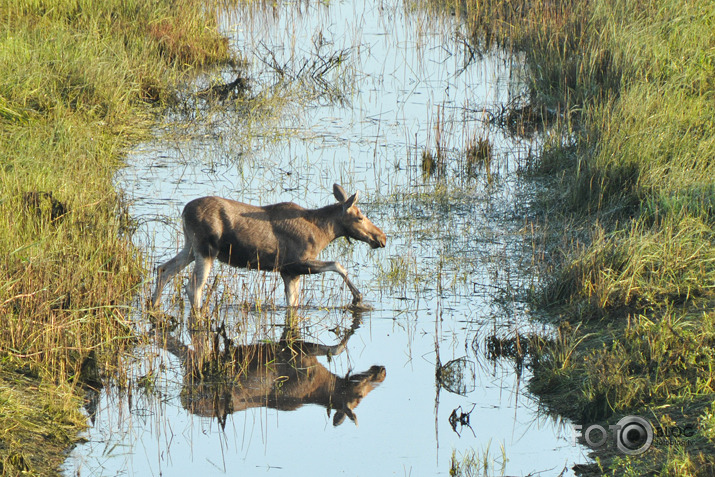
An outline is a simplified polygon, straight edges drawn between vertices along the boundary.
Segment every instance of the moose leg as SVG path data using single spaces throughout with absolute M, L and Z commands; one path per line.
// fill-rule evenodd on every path
M 204 286 L 206 282 L 214 260 L 214 257 L 205 257 L 196 253 L 194 269 L 187 286 L 187 294 L 192 308 L 192 312 L 198 313 L 200 311 L 202 292 Z
M 362 294 L 357 288 L 349 279 L 346 271 L 342 265 L 337 262 L 327 262 L 316 260 L 308 260 L 295 264 L 291 264 L 290 268 L 291 272 L 299 274 L 311 274 L 322 273 L 330 271 L 338 273 L 343 279 L 353 295 L 353 305 L 359 304 L 362 300 Z
M 190 245 L 187 243 L 183 249 L 173 258 L 157 267 L 157 279 L 155 289 L 151 300 L 151 304 L 154 308 L 158 307 L 162 292 L 167 283 L 178 273 L 194 260 L 194 255 Z
M 300 286 L 300 275 L 293 275 L 285 272 L 281 272 L 281 276 L 283 279 L 285 287 L 285 291 L 287 303 L 288 307 L 295 307 L 299 304 Z

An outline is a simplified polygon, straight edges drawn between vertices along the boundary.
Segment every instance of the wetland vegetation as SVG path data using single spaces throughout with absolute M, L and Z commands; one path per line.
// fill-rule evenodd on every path
M 713 445 L 715 331 L 715 219 L 715 41 L 714 2 L 600 0 L 592 2 L 469 2 L 454 5 L 471 23 L 477 49 L 495 42 L 524 52 L 530 73 L 529 109 L 539 120 L 550 115 L 543 149 L 529 171 L 549 182 L 533 214 L 539 240 L 544 242 L 544 286 L 534 294 L 534 300 L 558 318 L 558 337 L 537 353 L 530 389 L 543 398 L 551 410 L 585 424 L 617 422 L 619 416 L 638 414 L 650 420 L 662 437 L 647 454 L 628 457 L 611 451 L 599 452 L 597 464 L 581 470 L 612 475 L 712 475 L 715 468 Z M 690 427 L 698 430 L 686 439 L 663 440 L 663 430 Z
M 420 3 L 420 8 L 450 9 L 471 28 L 467 48 L 475 58 L 497 47 L 523 52 L 528 68 L 528 94 L 490 118 L 511 133 L 543 135 L 543 148 L 519 166 L 521 173 L 546 184 L 527 211 L 530 235 L 540 270 L 540 282 L 517 283 L 557 326 L 554 339 L 534 337 L 487 342 L 488 352 L 502 355 L 507 347 L 521 370 L 525 357 L 532 374 L 529 387 L 553 412 L 583 424 L 609 424 L 628 414 L 642 415 L 662 429 L 691 426 L 697 431 L 686 440 L 658 441 L 646 455 L 627 457 L 610 449 L 598 453 L 596 463 L 579 471 L 612 475 L 712 475 L 714 464 L 715 419 L 713 362 L 715 354 L 715 241 L 713 236 L 715 131 L 715 3 L 711 1 L 624 2 L 615 0 L 555 2 L 471 1 Z M 181 98 L 176 89 L 205 66 L 237 63 L 214 18 L 199 0 L 163 1 L 1 0 L 0 87 L 0 275 L 0 464 L 3 475 L 56 473 L 66 449 L 76 443 L 87 419 L 80 411 L 85 387 L 96 387 L 120 373 L 129 348 L 141 340 L 128 322 L 132 301 L 143 292 L 146 273 L 142 254 L 129 239 L 135 224 L 112 180 L 130 146 L 148 135 L 159 112 Z M 414 149 L 413 159 L 434 184 L 400 202 L 380 197 L 393 208 L 427 216 L 439 209 L 473 212 L 451 192 L 445 173 L 482 178 L 489 185 L 499 181 L 498 145 L 480 134 L 466 139 L 462 165 L 450 169 L 438 112 L 434 138 Z M 420 275 L 415 254 L 397 254 L 376 265 L 379 283 L 405 297 L 409 287 L 436 286 L 439 295 L 444 281 L 467 282 L 457 266 L 436 276 Z M 331 90 L 316 72 L 335 70 L 346 60 L 348 50 L 292 69 L 267 55 L 276 72 L 319 90 L 315 96 L 339 103 L 348 101 L 350 86 Z M 509 460 L 503 451 L 477 451 L 453 458 L 450 472 L 463 475 Z M 470 372 L 465 360 L 448 360 L 442 375 L 445 382 Z M 431 239 L 446 223 L 439 222 L 413 235 Z M 469 412 L 453 413 L 456 424 L 469 425 Z M 449 245 L 476 251 L 462 239 Z M 414 227 L 398 221 L 392 233 Z
M 181 79 L 205 65 L 232 62 L 226 39 L 218 34 L 215 21 L 200 1 L 93 1 L 73 0 L 31 1 L 3 0 L 0 4 L 0 222 L 0 405 L 0 469 L 3 475 L 26 474 L 46 475 L 55 472 L 64 459 L 64 451 L 76 441 L 86 419 L 80 411 L 84 386 L 98 385 L 97 366 L 112 368 L 133 338 L 127 323 L 127 308 L 144 274 L 142 258 L 127 236 L 132 226 L 120 193 L 111 182 L 129 146 L 147 135 L 162 105 L 168 103 Z

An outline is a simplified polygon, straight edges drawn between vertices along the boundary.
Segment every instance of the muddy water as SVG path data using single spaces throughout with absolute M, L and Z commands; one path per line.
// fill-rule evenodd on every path
M 521 93 L 519 58 L 503 51 L 477 52 L 465 42 L 468 33 L 454 16 L 382 2 L 364 1 L 252 6 L 222 13 L 224 31 L 246 60 L 252 89 L 224 110 L 187 96 L 185 108 L 170 114 L 155 140 L 136 149 L 116 181 L 132 201 L 132 213 L 139 223 L 135 239 L 152 266 L 173 256 L 180 245 L 180 212 L 187 200 L 204 195 L 219 195 L 257 204 L 292 201 L 311 208 L 332 203 L 332 183 L 339 182 L 351 193 L 359 189 L 361 209 L 388 234 L 387 248 L 377 250 L 341 239 L 325 250 L 320 258 L 340 261 L 373 309 L 358 315 L 344 309 L 352 297 L 339 279 L 329 274 L 304 278 L 299 328 L 305 342 L 335 345 L 353 323 L 360 325 L 349 338 L 345 352 L 333 358 L 317 357 L 318 364 L 336 377 L 353 374 L 384 365 L 386 376 L 353 410 L 359 427 L 349 419 L 335 427 L 325 407 L 315 403 L 276 406 L 244 405 L 229 397 L 214 398 L 215 410 L 192 406 L 184 361 L 150 339 L 124 360 L 130 386 L 106 386 L 88 406 L 92 424 L 85 443 L 72 451 L 64 470 L 71 475 L 254 475 L 260 473 L 291 475 L 448 475 L 453 454 L 459 462 L 471 453 L 488 464 L 487 475 L 571 475 L 572 464 L 586 461 L 581 448 L 572 445 L 570 426 L 544 414 L 535 399 L 524 390 L 529 370 L 518 372 L 511 360 L 489 360 L 485 352 L 487 336 L 547 330 L 534 319 L 520 297 L 536 280 L 531 271 L 532 247 L 522 214 L 534 185 L 518 176 L 539 139 L 512 138 L 489 124 L 489 115 Z M 208 301 L 214 328 L 221 322 L 234 347 L 279 340 L 286 314 L 282 283 L 275 275 L 218 267 L 208 281 L 217 285 Z M 170 334 L 176 343 L 191 344 L 181 290 L 185 276 L 167 288 L 162 308 L 181 325 Z M 494 155 L 490 168 L 469 168 L 466 158 L 469 145 L 480 138 L 489 140 Z M 444 166 L 426 178 L 421 167 L 424 151 L 440 156 Z M 150 334 L 149 316 L 138 306 L 133 316 L 138 332 Z M 246 378 L 234 387 L 244 393 L 262 386 Z M 186 89 L 199 89 L 212 81 L 233 79 L 232 72 Z M 148 295 L 148 284 L 137 304 Z

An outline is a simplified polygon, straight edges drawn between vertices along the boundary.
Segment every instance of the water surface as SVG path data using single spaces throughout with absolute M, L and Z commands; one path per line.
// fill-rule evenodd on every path
M 449 475 L 450 458 L 474 451 L 490 463 L 488 475 L 571 475 L 572 464 L 587 461 L 581 448 L 571 445 L 571 427 L 545 415 L 534 398 L 524 390 L 529 370 L 517 373 L 512 362 L 486 359 L 485 340 L 490 335 L 510 336 L 516 331 L 548 333 L 519 298 L 534 282 L 531 243 L 523 214 L 534 185 L 520 178 L 519 170 L 538 146 L 537 139 L 513 138 L 489 124 L 487 111 L 495 111 L 521 93 L 519 57 L 500 51 L 477 52 L 466 40 L 468 33 L 455 16 L 390 2 L 368 1 L 342 2 L 279 3 L 272 7 L 254 4 L 221 13 L 223 30 L 247 61 L 252 90 L 227 111 L 214 110 L 187 97 L 187 108 L 170 114 L 155 139 L 134 150 L 116 182 L 132 202 L 131 212 L 140 225 L 134 239 L 153 266 L 174 256 L 181 244 L 179 217 L 184 204 L 197 196 L 218 195 L 261 205 L 290 200 L 310 208 L 332 203 L 332 183 L 341 183 L 350 193 L 360 190 L 360 208 L 389 235 L 385 250 L 339 239 L 319 258 L 340 261 L 374 310 L 363 313 L 343 355 L 317 360 L 338 377 L 382 365 L 387 377 L 355 408 L 359 427 L 347 419 L 336 428 L 324 407 L 308 404 L 291 411 L 257 407 L 228 414 L 223 420 L 192 414 L 182 406 L 183 364 L 174 354 L 155 344 L 141 346 L 124 360 L 132 387 L 105 386 L 93 404 L 87 443 L 75 448 L 64 467 L 68 475 L 196 475 L 269 473 L 287 475 Z M 219 320 L 237 345 L 279 340 L 287 311 L 279 276 L 217 266 L 208 281 L 218 283 L 208 304 L 217 327 Z M 342 307 L 352 298 L 336 274 L 304 277 L 300 327 L 304 340 L 331 345 L 356 317 Z M 467 172 L 468 147 L 481 137 L 494 147 L 491 168 Z M 163 310 L 187 323 L 180 283 L 166 287 Z M 439 153 L 446 165 L 436 177 L 425 178 L 421 167 L 423 152 Z M 435 377 L 440 365 L 458 359 L 460 378 L 441 385 Z M 139 331 L 152 329 L 140 304 L 133 316 Z M 189 333 L 180 326 L 172 336 L 189 345 Z M 453 427 L 449 416 L 470 415 Z M 197 91 L 216 77 L 186 87 Z

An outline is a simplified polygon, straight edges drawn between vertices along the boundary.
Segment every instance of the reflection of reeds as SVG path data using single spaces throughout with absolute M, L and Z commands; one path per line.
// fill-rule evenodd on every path
M 474 390 L 475 386 L 476 372 L 476 368 L 473 362 L 466 358 L 459 358 L 450 361 L 438 367 L 436 371 L 436 378 L 438 383 L 445 389 L 455 394 L 466 395 Z
M 479 137 L 478 139 L 470 141 L 466 150 L 466 172 L 468 177 L 476 177 L 477 173 L 483 169 L 486 175 L 487 183 L 491 184 L 493 179 L 491 170 L 491 166 L 493 157 L 492 145 L 488 138 Z
M 449 135 L 446 129 L 447 125 L 447 121 L 444 110 L 444 105 L 436 107 L 437 111 L 436 119 L 433 126 L 430 130 L 434 135 L 434 153 L 429 146 L 425 146 L 422 150 L 420 162 L 424 180 L 433 177 L 439 180 L 446 177 L 447 169 L 447 151 Z M 428 136 L 427 143 L 431 142 L 431 136 Z
M 295 88 L 298 95 L 295 99 L 303 103 L 312 102 L 332 104 L 343 106 L 349 105 L 354 78 L 352 76 L 353 72 L 349 60 L 352 49 L 345 49 L 337 51 L 324 51 L 323 45 L 315 44 L 315 49 L 309 57 L 298 60 L 294 57 L 290 57 L 282 62 L 277 57 L 274 51 L 264 45 L 264 52 L 259 58 L 265 66 L 276 73 L 278 83 L 282 89 L 289 88 Z
M 426 149 L 422 151 L 421 158 L 421 168 L 425 177 L 428 178 L 434 176 L 440 176 L 444 173 L 445 165 L 438 151 L 435 155 L 429 150 Z

